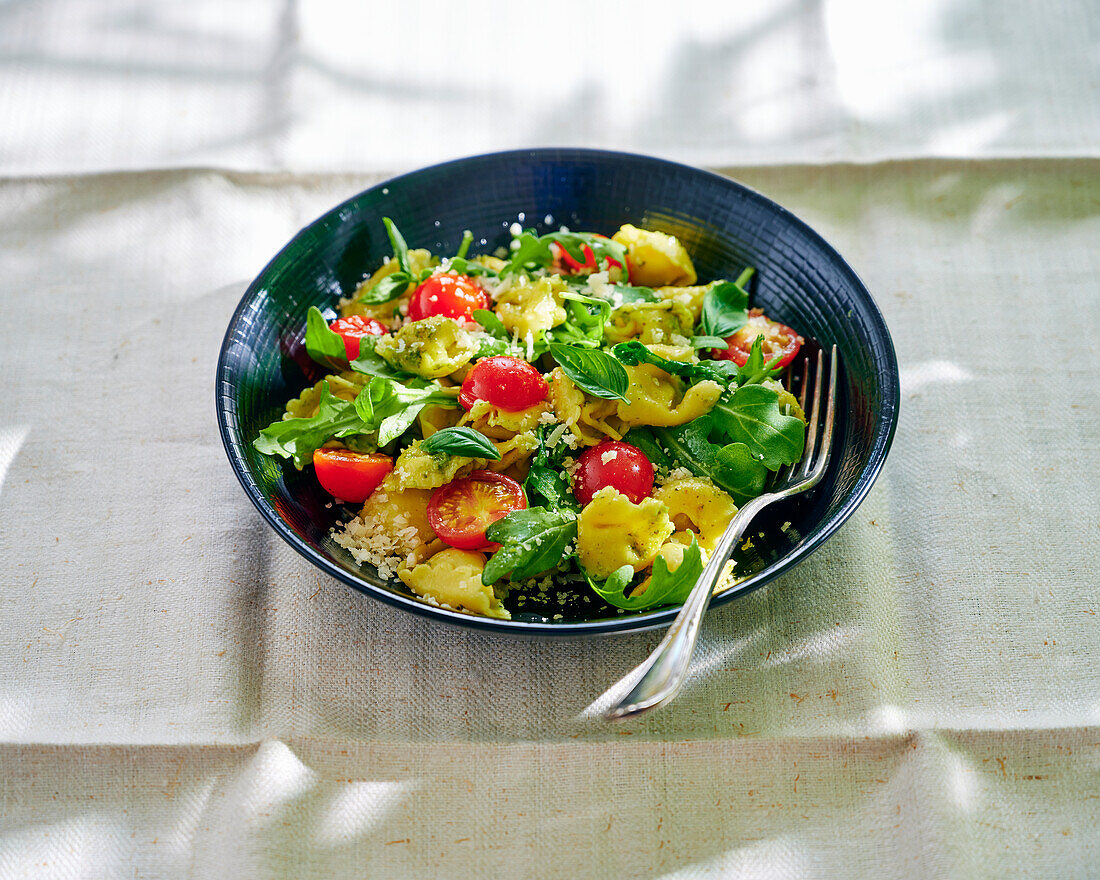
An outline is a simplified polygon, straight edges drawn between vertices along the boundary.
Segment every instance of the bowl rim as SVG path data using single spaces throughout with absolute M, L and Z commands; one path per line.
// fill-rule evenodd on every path
M 251 281 L 231 317 L 220 348 L 215 379 L 215 403 L 220 436 L 229 461 L 247 496 L 275 532 L 297 552 L 326 573 L 363 594 L 426 618 L 481 631 L 517 636 L 572 638 L 595 635 L 643 632 L 672 624 L 681 606 L 599 620 L 562 623 L 486 618 L 448 609 L 385 590 L 331 562 L 296 535 L 265 498 L 247 466 L 241 444 L 234 436 L 230 424 L 229 352 L 243 315 L 251 308 L 266 276 L 305 235 L 321 226 L 363 196 L 428 172 L 495 160 L 557 161 L 632 160 L 679 170 L 737 190 L 772 211 L 835 257 L 837 270 L 866 299 L 868 320 L 882 341 L 887 363 L 879 372 L 883 387 L 883 416 L 876 425 L 870 458 L 858 476 L 855 488 L 817 534 L 772 564 L 713 598 L 712 609 L 764 586 L 806 559 L 848 520 L 869 492 L 880 473 L 895 436 L 899 417 L 900 381 L 896 351 L 882 312 L 866 285 L 844 257 L 805 221 L 758 191 L 730 177 L 687 164 L 644 154 L 592 148 L 549 147 L 503 150 L 447 160 L 387 178 L 347 198 L 298 230 Z M 234 405 L 231 419 L 239 434 L 239 423 Z

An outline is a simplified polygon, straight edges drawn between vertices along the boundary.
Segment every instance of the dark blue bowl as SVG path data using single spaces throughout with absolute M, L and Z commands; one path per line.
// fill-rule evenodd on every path
M 397 177 L 347 200 L 298 233 L 252 282 L 229 324 L 217 367 L 216 402 L 221 434 L 232 466 L 252 502 L 282 538 L 319 568 L 364 593 L 410 611 L 447 622 L 513 634 L 560 635 L 637 631 L 669 624 L 677 608 L 626 614 L 587 598 L 561 608 L 514 609 L 512 621 L 489 620 L 420 603 L 405 586 L 357 565 L 329 536 L 330 527 L 353 512 L 332 507 L 313 479 L 254 451 L 252 441 L 319 372 L 300 346 L 308 306 L 331 307 L 390 252 L 381 217 L 393 218 L 411 246 L 453 254 L 465 228 L 475 235 L 475 252 L 506 244 L 512 221 L 546 232 L 561 226 L 610 234 L 625 222 L 673 233 L 685 243 L 703 280 L 736 276 L 746 264 L 758 267 L 752 303 L 822 345 L 837 344 L 842 361 L 839 431 L 829 474 L 814 492 L 772 507 L 753 524 L 754 547 L 738 566 L 754 575 L 715 599 L 717 605 L 758 587 L 804 559 L 840 527 L 867 494 L 886 457 L 897 423 L 900 386 L 892 341 L 879 309 L 853 270 L 816 232 L 783 208 L 732 180 L 687 166 L 643 156 L 592 150 L 544 149 L 498 153 L 449 162 Z

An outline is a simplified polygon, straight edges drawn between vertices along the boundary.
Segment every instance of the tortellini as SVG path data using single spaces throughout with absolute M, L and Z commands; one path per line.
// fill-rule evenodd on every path
M 517 279 L 499 295 L 496 305 L 496 312 L 507 330 L 523 339 L 529 334 L 533 337 L 564 322 L 567 316 L 562 304 L 561 293 L 569 287 L 560 277 L 552 276 L 531 280 L 524 278 Z
M 717 282 L 713 282 L 709 284 L 693 286 L 667 286 L 658 288 L 654 291 L 664 301 L 675 302 L 685 307 L 691 315 L 692 322 L 696 323 L 700 320 L 704 301 L 706 294 Z
M 626 394 L 630 403 L 619 402 L 617 406 L 618 417 L 626 426 L 643 425 L 668 427 L 682 425 L 706 413 L 715 405 L 722 393 L 722 387 L 716 382 L 709 380 L 700 382 L 690 387 L 684 393 L 679 379 L 650 363 L 626 367 L 630 383 Z
M 364 503 L 359 515 L 345 525 L 344 530 L 332 533 L 334 540 L 348 550 L 357 562 L 376 565 L 382 577 L 388 577 L 400 569 L 413 566 L 429 557 L 444 546 L 435 534 L 427 518 L 427 504 L 431 494 L 428 490 L 411 489 L 395 490 L 380 487 Z
M 585 445 L 595 445 L 607 436 L 618 441 L 625 433 L 618 422 L 616 401 L 592 397 L 583 393 L 559 368 L 555 368 L 551 376 L 550 398 L 557 418 L 568 427 L 571 433 Z
M 393 335 L 380 338 L 375 347 L 375 352 L 392 365 L 429 379 L 439 378 L 454 372 L 468 363 L 479 350 L 478 342 L 452 318 L 437 315 L 407 324 Z
M 694 320 L 687 306 L 673 300 L 657 302 L 639 302 L 624 304 L 613 311 L 604 332 L 606 340 L 611 344 L 636 339 L 647 345 L 658 344 L 690 344 Z
M 732 498 L 728 494 L 704 479 L 696 477 L 686 477 L 668 481 L 653 493 L 653 498 L 666 505 L 672 522 L 678 530 L 687 530 L 696 534 L 700 545 L 706 551 L 712 551 L 738 509 Z
M 387 325 L 393 319 L 395 310 L 407 303 L 416 285 L 411 284 L 400 296 L 390 301 L 378 304 L 368 304 L 359 301 L 360 296 L 372 289 L 381 279 L 398 271 L 400 267 L 396 259 L 391 258 L 358 287 L 351 298 L 341 303 L 340 312 L 342 317 L 357 315 L 376 319 Z M 424 269 L 438 264 L 439 260 L 424 249 L 412 249 L 408 251 L 409 264 L 415 276 Z
M 471 469 L 475 462 L 481 460 L 445 453 L 430 453 L 422 451 L 420 441 L 414 441 L 411 445 L 401 452 L 383 483 L 383 488 L 429 490 L 437 488 L 451 481 L 462 471 Z
M 640 229 L 627 223 L 619 229 L 612 238 L 627 247 L 631 280 L 633 284 L 651 287 L 674 285 L 693 285 L 698 278 L 691 259 L 683 245 L 675 236 L 664 233 Z
M 504 410 L 484 400 L 477 400 L 469 411 L 460 420 L 459 425 L 469 426 L 493 439 L 507 439 L 519 433 L 530 432 L 537 428 L 543 416 L 550 408 L 550 404 L 547 400 L 528 408 L 516 411 Z
M 403 582 L 418 594 L 452 608 L 499 619 L 510 620 L 510 614 L 495 595 L 493 587 L 482 585 L 482 574 L 487 559 L 479 552 L 449 548 L 436 554 L 425 562 L 407 571 L 400 571 L 399 576 Z
M 637 572 L 649 566 L 674 530 L 666 505 L 654 498 L 644 498 L 640 504 L 635 504 L 609 485 L 595 493 L 591 502 L 585 506 L 578 518 L 577 552 L 584 569 L 595 578 L 604 579 L 624 565 L 629 565 Z

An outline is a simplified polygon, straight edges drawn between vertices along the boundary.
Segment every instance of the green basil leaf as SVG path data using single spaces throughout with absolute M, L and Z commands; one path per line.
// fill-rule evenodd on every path
M 401 270 L 407 276 L 411 278 L 412 272 L 408 256 L 408 246 L 403 236 L 390 218 L 383 216 L 383 222 L 393 250 L 393 256 L 397 261 Z
M 551 343 L 549 347 L 550 353 L 566 375 L 582 390 L 594 396 L 606 399 L 615 399 L 630 403 L 625 393 L 629 385 L 628 375 L 623 367 L 614 357 L 600 350 L 589 350 L 559 343 Z
M 576 514 L 571 511 L 535 507 L 510 513 L 486 528 L 486 539 L 501 545 L 486 564 L 482 577 L 483 584 L 489 585 L 507 575 L 514 581 L 532 577 L 557 566 L 569 555 L 565 548 L 576 538 L 577 530 Z
M 499 461 L 501 456 L 498 450 L 486 436 L 469 427 L 452 427 L 442 429 L 433 434 L 421 443 L 420 450 L 431 454 L 440 453 Z
M 709 289 L 704 297 L 701 319 L 702 335 L 724 338 L 731 335 L 744 326 L 748 319 L 747 308 L 749 298 L 747 292 L 735 283 L 729 282 L 720 282 Z
M 254 448 L 261 453 L 291 459 L 299 470 L 311 463 L 314 451 L 330 439 L 349 435 L 370 433 L 370 425 L 361 418 L 354 403 L 343 400 L 332 395 L 326 380 L 321 387 L 319 411 L 316 416 L 308 418 L 281 419 L 264 428 L 253 442 Z
M 764 385 L 750 384 L 741 387 L 718 402 L 708 415 L 712 418 L 716 430 L 724 436 L 728 443 L 744 443 L 755 457 L 770 470 L 775 471 L 785 464 L 791 464 L 801 459 L 805 440 L 805 425 L 799 418 L 782 414 L 778 405 L 778 392 Z
M 307 314 L 307 323 L 305 337 L 305 346 L 308 353 L 313 360 L 322 365 L 337 370 L 343 370 L 347 363 L 346 348 L 342 337 L 330 329 L 328 323 L 319 309 L 311 305 Z
M 627 596 L 624 589 L 632 582 L 634 573 L 630 566 L 624 566 L 616 571 L 602 584 L 586 576 L 590 587 L 608 603 L 619 608 L 635 611 L 667 605 L 683 604 L 703 571 L 704 566 L 700 549 L 694 537 L 692 543 L 685 552 L 682 561 L 675 571 L 670 572 L 663 557 L 657 557 L 652 566 L 650 583 L 644 592 Z
M 372 286 L 366 289 L 358 296 L 356 301 L 368 305 L 386 303 L 399 297 L 405 293 L 412 281 L 411 275 L 404 271 L 397 271 L 381 278 Z

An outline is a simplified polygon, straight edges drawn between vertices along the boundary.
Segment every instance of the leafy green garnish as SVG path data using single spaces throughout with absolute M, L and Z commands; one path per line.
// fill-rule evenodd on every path
M 630 403 L 625 394 L 629 384 L 628 375 L 623 367 L 614 357 L 600 350 L 590 350 L 559 343 L 550 343 L 549 350 L 551 355 L 561 367 L 562 371 L 582 390 L 594 396 L 606 399 L 615 399 Z
M 739 388 L 719 401 L 707 415 L 713 419 L 715 428 L 725 439 L 727 443 L 744 443 L 755 458 L 771 471 L 778 470 L 781 466 L 799 461 L 802 456 L 805 438 L 805 426 L 801 419 L 783 414 L 778 405 L 778 392 L 764 385 L 748 384 Z
M 701 349 L 705 348 L 712 349 L 726 349 L 727 345 L 726 340 L 720 337 L 708 336 L 693 336 L 691 340 L 692 347 L 696 349 Z
M 608 238 L 590 233 L 568 232 L 555 232 L 536 237 L 533 230 L 527 229 L 514 239 L 518 243 L 505 267 L 501 270 L 500 275 L 505 276 L 519 272 L 529 272 L 550 267 L 555 258 L 550 245 L 556 243 L 578 262 L 583 264 L 586 260 L 583 246 L 588 245 L 594 256 L 598 267 L 603 259 L 611 259 L 625 265 L 626 247 Z
M 555 567 L 567 556 L 566 547 L 575 539 L 577 532 L 576 514 L 568 510 L 554 510 L 543 507 L 535 507 L 510 513 L 486 528 L 486 539 L 501 545 L 486 564 L 482 577 L 483 584 L 490 585 L 506 575 L 513 581 L 529 578 Z
M 653 563 L 650 583 L 643 593 L 627 596 L 624 591 L 634 579 L 633 569 L 628 564 L 617 570 L 602 583 L 594 580 L 586 574 L 586 578 L 591 588 L 609 604 L 622 609 L 635 611 L 667 605 L 680 604 L 685 601 L 702 573 L 704 565 L 700 548 L 693 536 L 692 543 L 685 552 L 682 561 L 675 571 L 670 572 L 663 557 L 658 556 Z
M 630 340 L 616 345 L 612 350 L 616 358 L 623 363 L 633 366 L 643 363 L 648 363 L 669 373 L 695 382 L 709 379 L 727 385 L 737 374 L 737 366 L 729 361 L 717 361 L 707 360 L 696 363 L 669 360 L 656 354 L 638 340 Z
M 305 338 L 305 347 L 311 358 L 318 363 L 331 369 L 340 370 L 344 369 L 347 363 L 346 348 L 342 337 L 330 329 L 328 323 L 320 310 L 315 306 L 311 306 L 308 311 Z
M 536 505 L 543 501 L 553 509 L 579 509 L 579 505 L 572 492 L 562 461 L 568 447 L 561 443 L 552 449 L 546 445 L 547 426 L 540 424 L 537 434 L 539 444 L 531 463 L 524 487 L 530 501 Z
M 702 330 L 702 335 L 722 338 L 730 336 L 746 324 L 748 319 L 747 308 L 749 296 L 747 292 L 735 282 L 721 282 L 711 287 L 704 296 L 700 325 Z
M 388 389 L 381 401 L 375 405 L 375 419 L 381 414 L 381 420 L 377 421 L 378 445 L 383 447 L 400 436 L 410 427 L 421 410 L 430 405 L 459 407 L 456 396 L 435 383 L 419 388 L 406 386 L 389 380 L 373 379 L 371 384 L 378 382 L 388 382 Z
M 627 285 L 625 284 L 615 284 L 610 286 L 614 294 L 621 299 L 621 304 L 626 304 L 638 302 L 656 302 L 662 300 L 653 289 L 647 287 Z
M 486 332 L 495 337 L 505 340 L 509 339 L 509 335 L 503 323 L 497 314 L 489 310 L 483 309 L 476 309 L 472 311 L 472 316 L 482 327 Z
M 384 277 L 357 297 L 357 301 L 366 304 L 379 304 L 391 301 L 402 295 L 414 281 L 420 280 L 412 271 L 409 260 L 407 243 L 396 226 L 389 217 L 384 217 L 383 222 L 393 250 L 393 256 L 398 264 L 398 270 Z
M 411 278 L 413 274 L 408 256 L 408 247 L 404 238 L 392 220 L 388 217 L 383 217 L 383 222 L 393 250 L 393 255 L 397 262 L 401 271 Z
M 372 336 L 365 336 L 360 338 L 360 349 L 358 357 L 348 364 L 353 371 L 367 375 L 404 381 L 415 380 L 419 378 L 415 374 L 396 368 L 376 353 L 375 347 L 380 337 Z
M 327 440 L 355 434 L 369 434 L 369 425 L 363 421 L 354 403 L 343 400 L 332 395 L 327 381 L 322 383 L 318 415 L 310 418 L 297 418 L 278 420 L 262 430 L 253 443 L 254 448 L 261 453 L 291 459 L 299 470 L 311 463 L 314 451 L 322 446 Z
M 469 427 L 452 427 L 442 429 L 433 434 L 421 443 L 420 449 L 430 454 L 440 453 L 499 461 L 501 456 L 498 450 L 486 436 Z
M 570 291 L 566 291 L 561 294 L 567 317 L 566 321 L 551 330 L 551 337 L 555 342 L 579 346 L 585 348 L 599 348 L 603 342 L 604 327 L 611 314 L 611 306 L 607 301 L 587 296 Z
M 756 384 L 767 378 L 771 378 L 782 373 L 782 368 L 775 367 L 782 355 L 778 356 L 770 362 L 765 363 L 763 352 L 764 335 L 758 335 L 752 342 L 749 356 L 744 366 L 739 368 L 737 374 L 737 381 L 738 385 Z

